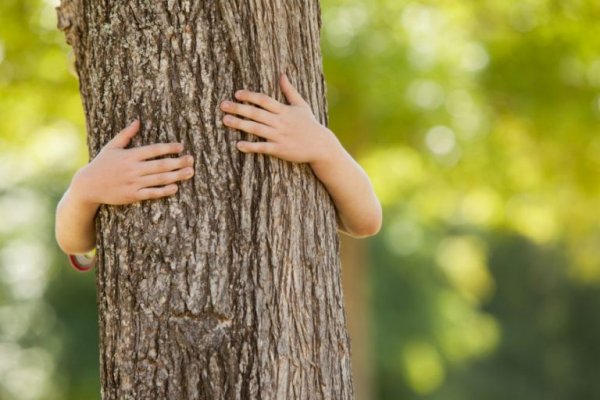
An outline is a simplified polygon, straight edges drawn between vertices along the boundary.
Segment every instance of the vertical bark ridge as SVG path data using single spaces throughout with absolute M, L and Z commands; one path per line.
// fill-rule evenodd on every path
M 257 141 L 264 139 L 224 127 L 218 104 L 241 88 L 264 92 L 285 103 L 278 85 L 279 72 L 286 71 L 321 123 L 327 124 L 327 103 L 319 42 L 321 22 L 319 0 L 219 0 L 196 3 L 188 0 L 105 2 L 64 0 L 58 9 L 59 24 L 75 54 L 86 121 L 90 159 L 134 117 L 141 117 L 141 131 L 131 140 L 131 148 L 158 142 L 181 141 L 195 157 L 195 177 L 181 183 L 175 196 L 121 206 L 102 205 L 96 217 L 98 260 L 96 272 L 100 333 L 101 394 L 103 399 L 353 399 L 350 352 L 342 294 L 339 243 L 334 208 L 328 193 L 307 164 L 297 164 L 261 154 L 243 154 L 234 145 L 239 139 Z

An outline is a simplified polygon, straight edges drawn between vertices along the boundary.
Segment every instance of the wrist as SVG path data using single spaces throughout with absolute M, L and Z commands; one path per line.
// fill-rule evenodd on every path
M 94 211 L 99 207 L 100 203 L 94 200 L 88 188 L 84 185 L 85 175 L 85 167 L 81 167 L 75 174 L 68 189 L 67 190 L 67 194 L 70 199 L 86 209 Z
M 345 151 L 338 138 L 329 128 L 322 126 L 323 135 L 322 135 L 323 139 L 320 144 L 315 156 L 309 163 L 312 169 L 316 172 L 320 170 L 329 170 L 332 165 L 338 161 Z

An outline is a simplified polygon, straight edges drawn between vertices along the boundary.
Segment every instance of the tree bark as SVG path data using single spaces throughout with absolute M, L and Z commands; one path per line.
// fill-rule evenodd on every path
M 260 154 L 244 154 L 235 148 L 235 141 L 263 139 L 223 126 L 219 103 L 241 88 L 263 92 L 285 102 L 277 84 L 279 73 L 285 70 L 324 126 L 328 121 L 320 42 L 321 17 L 319 0 L 92 1 L 64 0 L 57 9 L 58 25 L 73 49 L 84 111 L 90 160 L 119 131 L 138 116 L 142 126 L 129 147 L 179 140 L 195 159 L 195 176 L 179 184 L 179 190 L 174 196 L 119 206 L 101 205 L 96 216 L 97 263 L 96 276 L 100 337 L 101 399 L 350 399 L 354 398 L 348 337 L 341 281 L 340 246 L 333 201 L 307 164 L 299 164 Z

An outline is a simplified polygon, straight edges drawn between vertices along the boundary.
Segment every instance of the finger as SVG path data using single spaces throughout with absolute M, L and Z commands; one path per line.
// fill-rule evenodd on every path
M 169 171 L 182 168 L 193 165 L 193 158 L 190 154 L 176 158 L 164 158 L 156 160 L 142 161 L 139 165 L 138 173 L 140 176 L 152 174 Z
M 291 105 L 299 105 L 308 106 L 308 105 L 301 95 L 291 83 L 285 73 L 282 73 L 280 77 L 280 85 L 283 92 L 286 98 Z
M 275 148 L 275 143 L 271 142 L 267 142 L 261 141 L 257 142 L 239 141 L 236 143 L 236 147 L 241 151 L 245 153 L 250 153 L 248 152 L 257 153 L 261 153 L 265 154 L 274 155 L 276 147 Z
M 143 188 L 136 190 L 135 197 L 137 201 L 145 200 L 150 199 L 154 199 L 167 196 L 176 193 L 179 187 L 175 184 L 170 185 L 156 188 L 152 187 L 153 188 Z
M 136 183 L 144 187 L 150 187 L 162 185 L 166 185 L 171 184 L 175 182 L 185 180 L 190 178 L 193 176 L 194 172 L 193 168 L 188 167 L 177 170 L 155 174 L 146 175 L 139 178 Z
M 258 123 L 253 121 L 240 119 L 231 115 L 226 115 L 223 119 L 224 124 L 232 128 L 238 129 L 267 139 L 272 139 L 275 133 L 274 129 L 266 125 Z
M 183 144 L 175 142 L 170 143 L 157 143 L 130 149 L 131 152 L 139 159 L 143 160 L 160 156 L 173 153 L 178 153 L 183 151 Z
M 269 96 L 262 93 L 253 92 L 245 90 L 240 90 L 235 93 L 235 97 L 239 100 L 244 101 L 258 105 L 264 109 L 272 112 L 277 114 L 283 111 L 284 105 Z
M 114 148 L 122 148 L 126 147 L 129 143 L 131 139 L 139 130 L 140 123 L 138 119 L 135 119 L 131 124 L 122 130 L 116 135 L 111 139 L 107 145 L 107 147 Z
M 224 111 L 246 117 L 258 122 L 271 126 L 274 126 L 276 123 L 275 115 L 269 112 L 257 107 L 252 106 L 228 101 L 224 101 L 221 105 L 221 109 Z

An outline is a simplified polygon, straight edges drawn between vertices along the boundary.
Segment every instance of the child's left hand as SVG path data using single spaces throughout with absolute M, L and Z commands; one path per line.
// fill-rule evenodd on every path
M 223 121 L 226 126 L 244 131 L 266 139 L 267 141 L 250 142 L 246 141 L 237 141 L 237 148 L 244 152 L 255 152 L 267 154 L 289 161 L 300 163 L 310 163 L 324 159 L 332 150 L 332 146 L 336 146 L 340 143 L 333 132 L 318 122 L 309 105 L 301 96 L 288 79 L 286 75 L 282 74 L 279 79 L 281 88 L 290 105 L 285 105 L 262 93 L 239 90 L 234 94 L 238 100 L 254 104 L 260 107 L 227 101 L 221 102 L 221 110 L 231 114 L 235 114 L 251 119 L 247 120 L 225 114 Z

